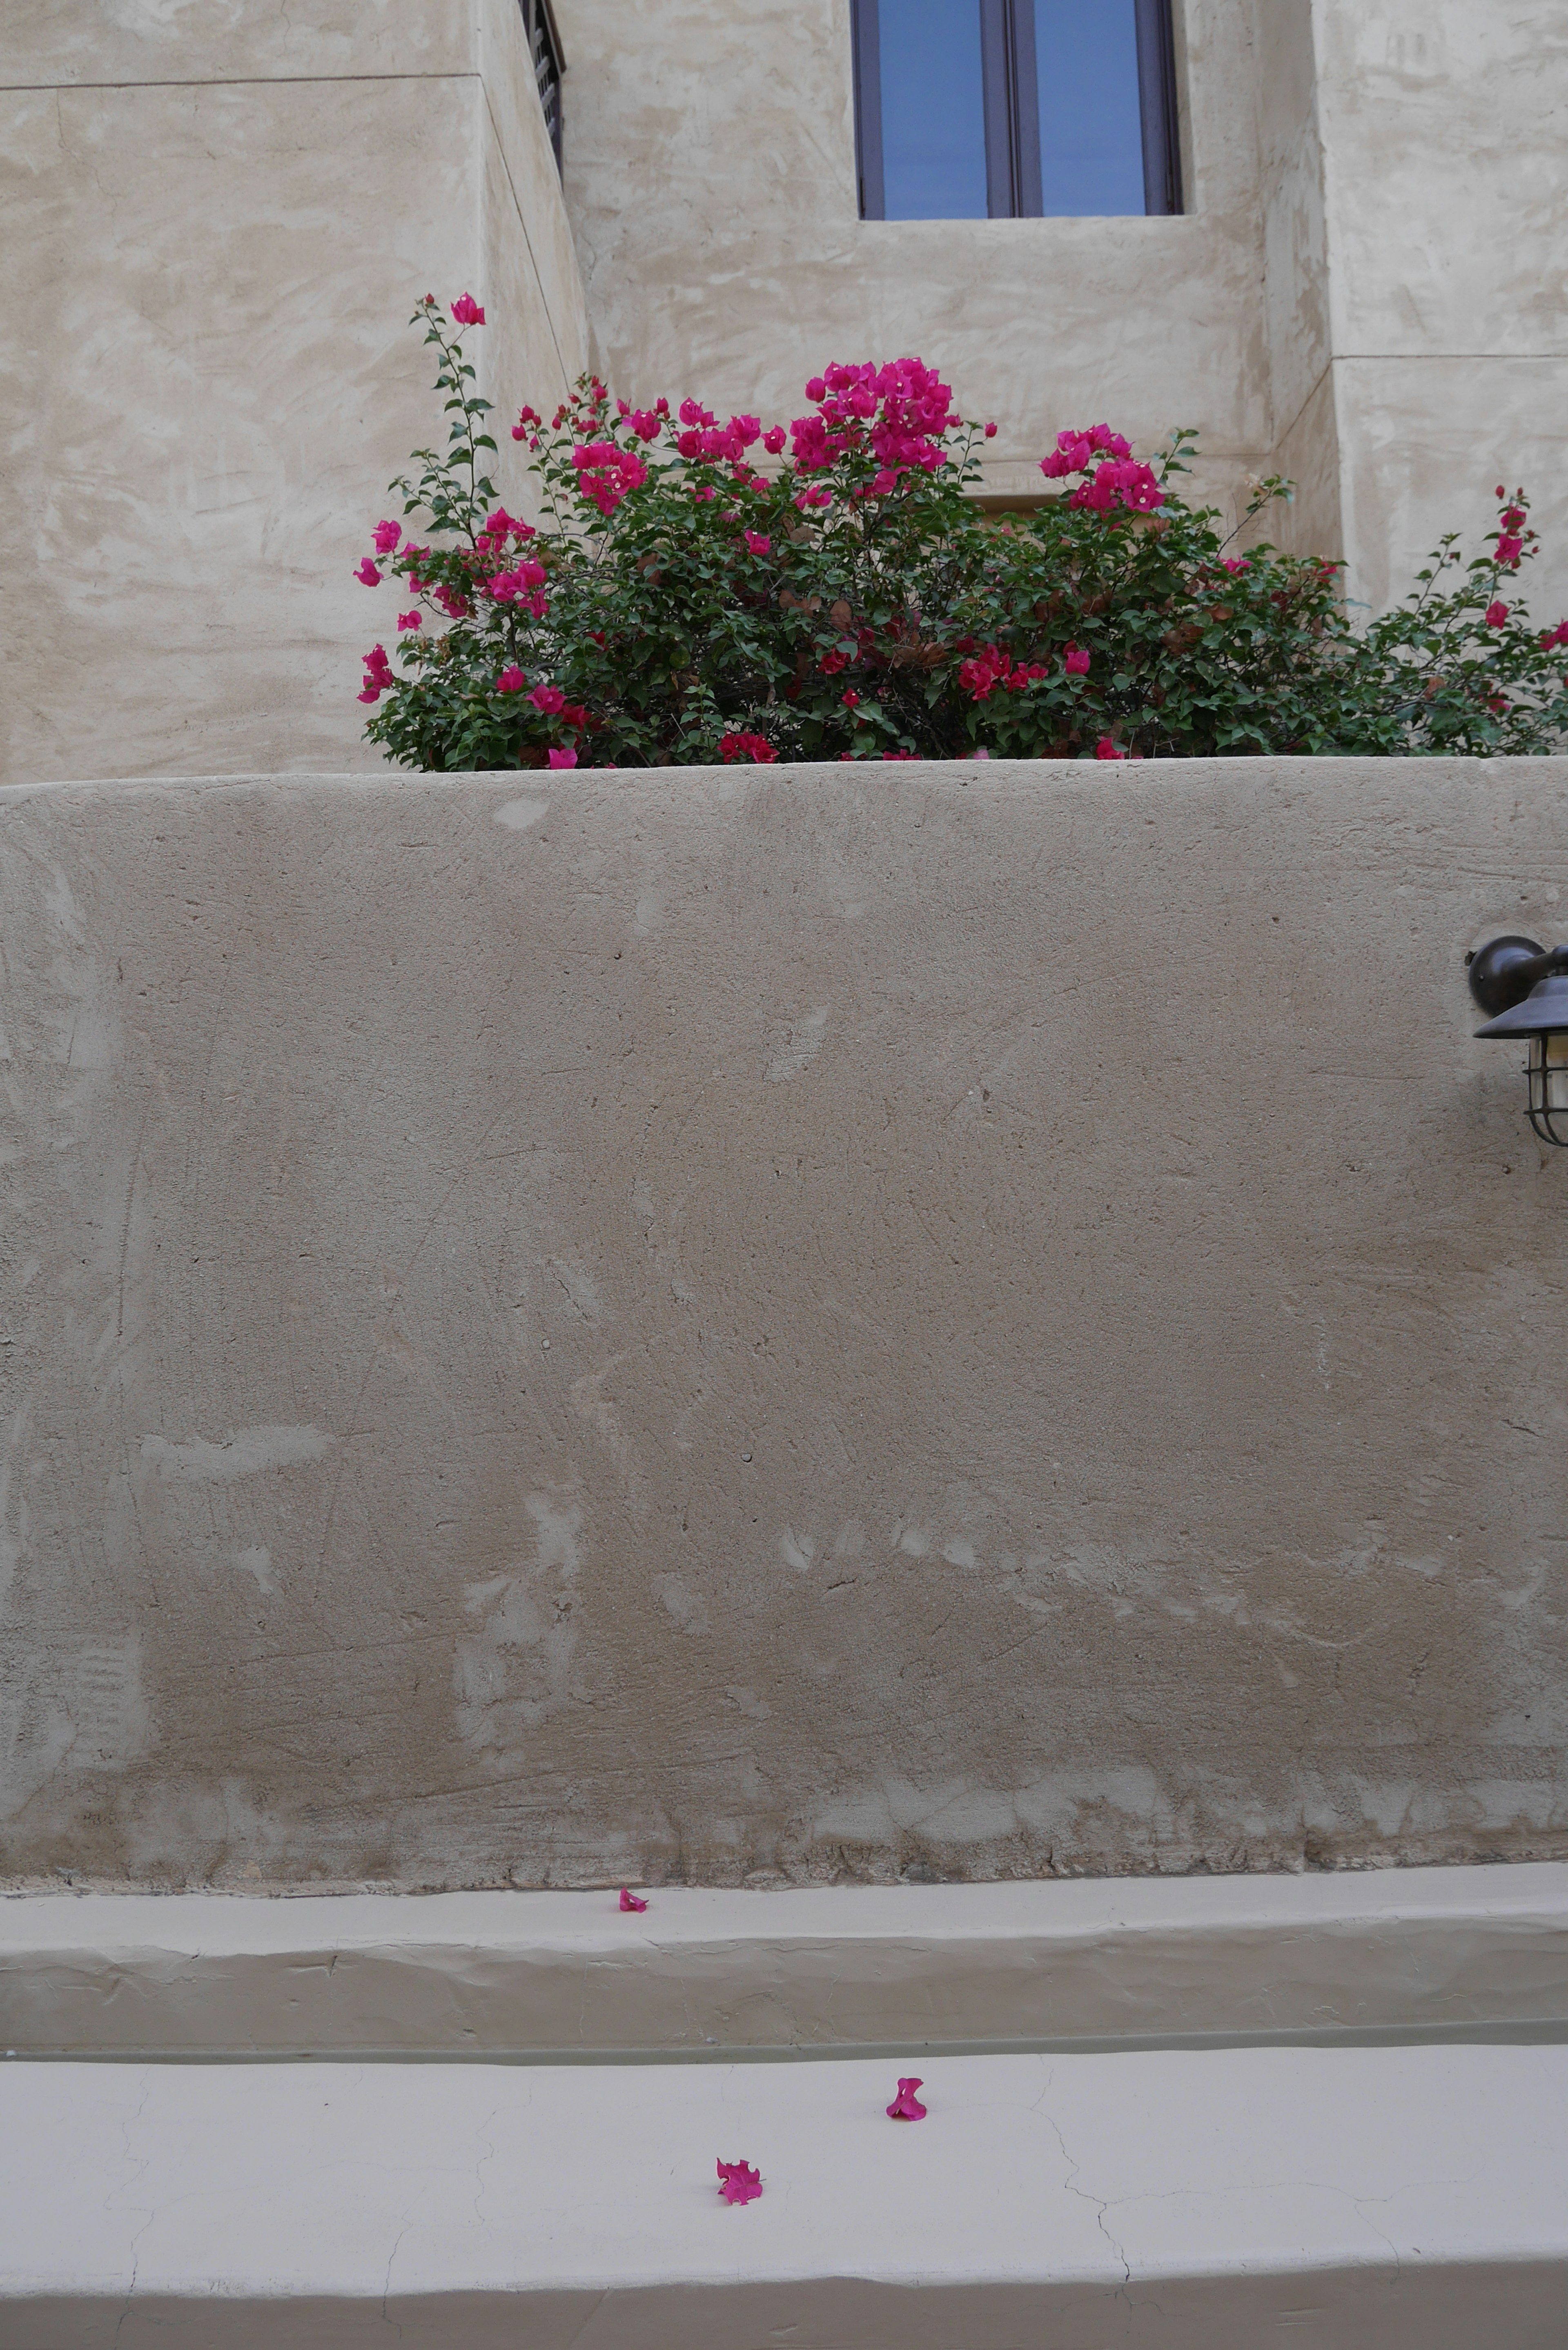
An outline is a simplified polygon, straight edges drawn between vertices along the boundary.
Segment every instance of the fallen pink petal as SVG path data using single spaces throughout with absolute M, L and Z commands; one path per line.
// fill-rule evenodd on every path
M 742 2160 L 732 2163 L 719 2159 L 716 2166 L 720 2183 L 718 2192 L 728 2204 L 743 2204 L 759 2198 L 763 2190 L 759 2171 Z
M 923 2085 L 919 2077 L 898 2078 L 898 2095 L 887 2109 L 888 2116 L 896 2120 L 917 2121 L 926 2116 L 928 2108 L 915 2095 Z
M 649 1906 L 648 1900 L 631 1894 L 628 1888 L 624 1887 L 620 1888 L 618 1907 L 621 1912 L 626 1913 L 645 1911 Z

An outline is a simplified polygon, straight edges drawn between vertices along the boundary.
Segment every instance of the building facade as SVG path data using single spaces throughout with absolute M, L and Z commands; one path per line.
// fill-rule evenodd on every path
M 1284 472 L 1299 487 L 1263 525 L 1285 545 L 1345 558 L 1349 596 L 1375 608 L 1397 600 L 1444 530 L 1480 542 L 1498 481 L 1529 489 L 1547 546 L 1529 592 L 1545 619 L 1568 601 L 1568 233 L 1560 152 L 1568 94 L 1568 21 L 1551 0 L 1175 0 L 1167 16 L 1168 182 L 1145 213 L 1049 210 L 1097 198 L 1073 156 L 1113 157 L 1127 122 L 1127 24 L 1153 21 L 1143 0 L 1033 10 L 1035 181 L 1014 120 L 1012 198 L 998 202 L 993 135 L 983 217 L 869 217 L 922 202 L 919 151 L 867 193 L 867 141 L 901 105 L 935 104 L 932 178 L 1003 35 L 1015 68 L 1020 7 L 926 0 L 556 0 L 553 17 L 535 0 L 335 0 L 298 21 L 230 0 L 22 0 L 8 20 L 5 161 L 13 303 L 3 380 L 9 623 L 4 772 L 13 779 L 373 766 L 358 733 L 358 658 L 377 629 L 352 568 L 391 474 L 440 428 L 423 350 L 403 322 L 423 292 L 475 291 L 490 319 L 476 350 L 492 399 L 547 408 L 588 364 L 637 400 L 665 392 L 787 418 L 826 359 L 918 353 L 941 367 L 967 411 L 997 419 L 983 494 L 999 500 L 1039 494 L 1038 461 L 1062 426 L 1107 418 L 1146 454 L 1179 424 L 1200 432 L 1199 490 L 1233 512 L 1248 475 Z M 909 80 L 934 33 L 953 42 L 950 107 Z M 1067 50 L 1068 25 L 1087 18 L 1103 48 Z

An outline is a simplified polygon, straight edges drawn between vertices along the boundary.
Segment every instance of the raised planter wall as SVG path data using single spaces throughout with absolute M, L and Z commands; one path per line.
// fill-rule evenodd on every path
M 431 1885 L 1029 1875 L 1550 1856 L 1568 1851 L 1561 1440 L 1564 1161 L 1530 1136 L 1513 1050 L 1472 1043 L 1463 953 L 1501 928 L 1554 940 L 1568 868 L 1568 763 L 1252 762 L 99 784 L 0 795 L 11 1203 L 0 1267 L 5 1494 L 0 1857 L 14 1878 Z

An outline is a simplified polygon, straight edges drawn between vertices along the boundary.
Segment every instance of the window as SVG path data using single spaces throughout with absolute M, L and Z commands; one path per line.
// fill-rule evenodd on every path
M 519 0 L 546 127 L 559 172 L 562 159 L 562 119 L 561 99 L 562 50 L 549 0 Z
M 867 219 L 944 219 L 1179 213 L 1181 206 L 1170 0 L 852 0 L 860 213 Z

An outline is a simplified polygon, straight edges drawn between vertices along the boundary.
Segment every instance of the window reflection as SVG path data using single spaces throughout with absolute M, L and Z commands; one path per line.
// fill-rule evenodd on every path
M 1137 27 L 1133 0 L 1034 0 L 1035 55 L 1039 109 L 1042 213 L 1060 216 L 1142 213 L 1146 203 Z
M 985 218 L 989 213 L 979 0 L 892 0 L 881 9 L 880 66 L 884 217 L 890 219 Z
M 1171 0 L 850 0 L 857 110 L 857 167 L 862 216 L 870 219 L 966 219 L 1180 213 L 1182 207 Z

